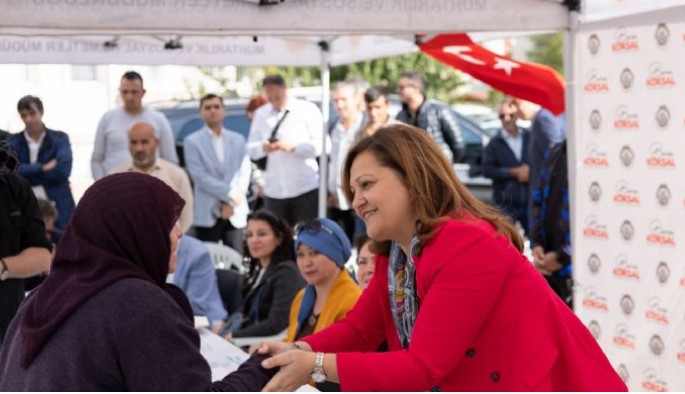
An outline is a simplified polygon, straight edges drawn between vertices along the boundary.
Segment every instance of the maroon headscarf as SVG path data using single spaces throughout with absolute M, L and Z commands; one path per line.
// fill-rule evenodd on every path
M 179 216 L 185 203 L 177 193 L 161 181 L 149 175 L 128 172 L 108 176 L 96 182 L 87 190 L 74 211 L 71 220 L 57 249 L 50 273 L 28 302 L 26 312 L 20 327 L 22 338 L 21 366 L 27 367 L 58 328 L 77 308 L 95 294 L 114 282 L 126 278 L 139 278 L 150 282 L 165 290 L 176 302 L 191 320 L 193 315 L 189 302 L 181 290 L 175 286 L 166 283 L 171 249 L 169 234 Z

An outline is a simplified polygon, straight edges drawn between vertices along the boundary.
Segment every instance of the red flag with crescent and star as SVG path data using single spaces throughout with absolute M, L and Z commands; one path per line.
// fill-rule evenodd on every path
M 558 115 L 565 111 L 564 88 L 564 81 L 562 76 L 550 67 L 534 63 L 521 62 L 494 53 L 471 41 L 468 34 L 440 34 L 418 45 L 422 52 L 442 62 L 462 71 L 504 93 L 536 103 Z

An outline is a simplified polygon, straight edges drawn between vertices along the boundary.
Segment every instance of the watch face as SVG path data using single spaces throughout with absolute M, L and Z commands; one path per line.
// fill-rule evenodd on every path
M 326 377 L 324 373 L 317 371 L 316 371 L 312 373 L 311 377 L 314 382 L 319 383 L 323 383 L 326 379 Z

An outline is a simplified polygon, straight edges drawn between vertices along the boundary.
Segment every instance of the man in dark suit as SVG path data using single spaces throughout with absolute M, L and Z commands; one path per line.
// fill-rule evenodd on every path
M 483 153 L 483 172 L 484 176 L 493 180 L 493 197 L 495 204 L 499 207 L 514 220 L 519 221 L 525 232 L 528 233 L 528 209 L 530 166 L 529 156 L 530 133 L 526 130 L 517 126 L 516 108 L 509 102 L 505 101 L 500 105 L 499 116 L 502 122 L 502 128 L 498 134 L 492 138 Z
M 549 111 L 527 101 L 519 99 L 512 99 L 512 103 L 516 109 L 517 116 L 521 119 L 532 121 L 530 128 L 529 160 L 530 170 L 530 196 L 532 196 L 532 191 L 540 181 L 540 176 L 545 160 L 545 155 L 551 147 L 560 143 L 566 139 L 566 118 L 565 114 L 556 116 Z M 529 212 L 532 212 L 533 199 L 529 197 L 528 208 Z
M 54 228 L 64 231 L 74 209 L 74 200 L 70 188 L 69 179 L 72 168 L 72 151 L 68 136 L 65 132 L 48 129 L 42 121 L 44 110 L 42 101 L 36 96 L 25 96 L 17 103 L 17 109 L 25 126 L 25 130 L 16 134 L 11 137 L 11 143 L 18 156 L 20 164 L 19 169 L 19 175 L 28 181 L 36 196 L 54 202 L 59 215 Z

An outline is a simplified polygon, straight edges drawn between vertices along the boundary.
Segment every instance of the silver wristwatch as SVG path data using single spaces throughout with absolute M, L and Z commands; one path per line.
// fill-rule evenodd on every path
M 316 353 L 316 358 L 315 365 L 311 374 L 311 378 L 314 382 L 319 383 L 323 383 L 327 378 L 324 369 L 324 353 L 318 352 L 320 353 Z

